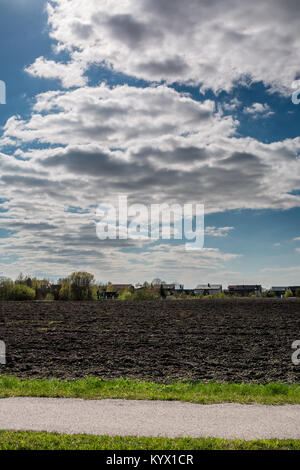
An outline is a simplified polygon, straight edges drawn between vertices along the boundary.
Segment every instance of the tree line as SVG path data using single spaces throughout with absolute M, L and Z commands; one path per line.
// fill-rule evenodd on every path
M 114 285 L 110 282 L 104 284 L 96 282 L 93 274 L 83 271 L 75 272 L 64 278 L 59 279 L 56 283 L 52 283 L 47 279 L 40 279 L 26 275 L 21 274 L 14 280 L 4 277 L 0 277 L 0 300 L 5 301 L 21 301 L 44 300 L 49 301 L 58 300 L 67 301 L 71 300 L 78 301 L 98 300 L 102 297 L 104 293 L 114 292 Z M 164 298 L 166 294 L 164 287 L 165 282 L 155 278 L 151 283 L 146 282 L 139 286 L 143 288 L 131 293 L 129 289 L 122 289 L 118 294 L 118 298 L 121 300 L 131 299 L 136 300 Z
M 65 278 L 59 279 L 56 284 L 50 283 L 49 279 L 38 279 L 35 277 L 25 276 L 21 273 L 15 281 L 5 277 L 0 278 L 0 300 L 13 300 L 17 301 L 32 300 L 97 300 L 97 293 L 100 286 L 95 285 L 94 275 L 87 272 L 75 272 Z

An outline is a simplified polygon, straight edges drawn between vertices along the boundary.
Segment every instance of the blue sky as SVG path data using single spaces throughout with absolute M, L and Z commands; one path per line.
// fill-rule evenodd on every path
M 300 175 L 299 171 L 300 139 L 299 135 L 300 107 L 292 103 L 292 84 L 299 76 L 299 42 L 294 2 L 288 2 L 285 10 L 277 0 L 271 0 L 273 18 L 258 0 L 251 11 L 236 0 L 230 2 L 231 14 L 216 0 L 209 5 L 192 0 L 184 12 L 180 1 L 164 2 L 165 8 L 156 0 L 142 0 L 138 7 L 133 1 L 111 6 L 91 0 L 83 12 L 79 2 L 46 2 L 42 0 L 2 0 L 0 7 L 0 77 L 7 85 L 7 105 L 0 105 L 0 157 L 1 169 L 0 192 L 0 273 L 15 278 L 19 272 L 56 278 L 80 268 L 94 272 L 98 280 L 138 282 L 159 277 L 168 281 L 178 281 L 190 288 L 202 282 L 243 283 L 261 283 L 265 286 L 300 284 Z M 160 240 L 156 243 L 128 241 L 101 242 L 97 239 L 94 220 L 97 204 L 114 201 L 118 194 L 126 194 L 133 203 L 205 203 L 205 249 L 193 255 L 184 252 L 184 244 Z

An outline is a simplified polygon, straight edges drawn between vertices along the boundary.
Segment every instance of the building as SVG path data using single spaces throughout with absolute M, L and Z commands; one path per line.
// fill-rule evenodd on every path
M 179 284 L 175 283 L 167 284 L 163 283 L 163 288 L 168 291 L 183 291 L 184 287 L 184 285 Z
M 288 290 L 288 287 L 277 287 L 275 286 L 270 289 L 271 292 L 275 293 L 276 296 L 281 298 L 282 297 L 285 295 L 286 290 Z
M 129 284 L 113 284 L 111 287 L 114 291 L 119 292 L 121 292 L 127 290 L 131 292 L 133 294 L 135 289 L 133 285 Z
M 228 286 L 228 291 L 229 295 L 234 295 L 243 297 L 245 296 L 249 296 L 253 295 L 260 296 L 262 292 L 262 286 L 260 285 L 230 285 L 232 286 Z
M 293 294 L 293 296 L 296 296 L 298 290 L 299 292 L 300 290 L 300 286 L 287 286 L 285 287 L 272 287 L 270 290 L 275 293 L 276 296 L 279 297 L 284 297 L 285 293 L 287 290 L 291 290 Z
M 222 293 L 222 285 L 218 284 L 211 284 L 207 283 L 209 284 L 199 284 L 194 291 L 195 295 L 216 295 Z

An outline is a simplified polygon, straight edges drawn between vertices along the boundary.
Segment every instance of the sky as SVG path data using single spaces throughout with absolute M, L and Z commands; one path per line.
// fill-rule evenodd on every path
M 296 0 L 255 0 L 251 2 L 212 0 L 119 0 L 87 0 L 83 6 L 80 0 L 0 0 L 0 79 L 6 83 L 6 103 L 0 105 L 0 275 L 14 278 L 21 272 L 33 276 L 45 276 L 53 280 L 80 269 L 92 272 L 98 281 L 126 282 L 135 283 L 158 278 L 192 287 L 202 283 L 242 284 L 255 283 L 268 287 L 276 285 L 300 285 L 300 107 L 291 97 L 300 87 L 300 44 L 299 25 L 300 3 Z M 186 252 L 184 240 L 98 240 L 96 232 L 96 210 L 99 205 L 116 201 L 119 195 L 126 195 L 130 204 L 205 204 L 205 237 L 203 250 Z

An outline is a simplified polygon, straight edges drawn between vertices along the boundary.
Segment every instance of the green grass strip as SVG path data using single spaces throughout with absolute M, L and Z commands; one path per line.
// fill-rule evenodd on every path
M 242 441 L 244 440 L 227 440 L 215 438 L 200 438 L 196 439 L 188 438 L 172 438 L 122 437 L 101 436 L 83 435 L 66 435 L 54 433 L 38 432 L 26 432 L 0 431 L 0 450 L 272 450 L 276 449 L 281 450 L 300 450 L 300 440 L 278 440 L 274 439 L 268 440 Z
M 89 378 L 64 381 L 56 379 L 21 379 L 9 376 L 0 376 L 0 398 L 16 396 L 49 397 L 96 399 L 114 398 L 125 399 L 168 400 L 176 400 L 186 402 L 203 403 L 201 404 L 230 402 L 241 403 L 256 403 L 277 405 L 282 404 L 295 404 L 300 403 L 300 385 L 296 384 L 289 385 L 280 383 L 258 384 L 215 383 L 187 382 L 176 382 L 165 384 L 126 379 L 104 380 L 97 378 Z

